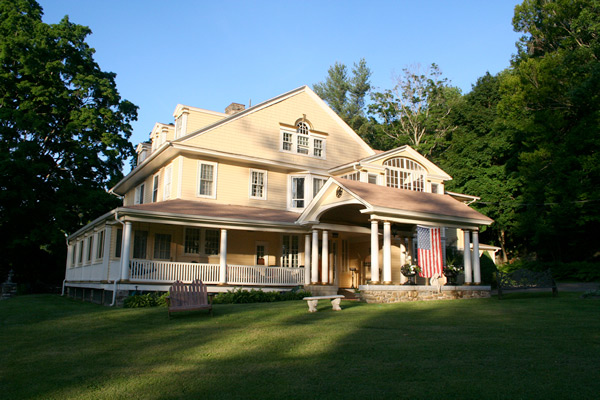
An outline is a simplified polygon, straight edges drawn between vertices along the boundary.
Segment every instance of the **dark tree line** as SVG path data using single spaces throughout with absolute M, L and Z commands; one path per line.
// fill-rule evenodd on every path
M 509 68 L 494 76 L 487 74 L 479 78 L 469 93 L 463 95 L 444 78 L 435 64 L 423 73 L 413 67 L 405 69 L 393 89 L 370 93 L 370 104 L 363 108 L 359 126 L 352 126 L 374 148 L 385 150 L 408 143 L 447 171 L 454 179 L 447 184 L 448 190 L 478 195 L 482 199 L 473 206 L 496 221 L 482 232 L 482 241 L 502 246 L 506 258 L 528 257 L 544 261 L 597 261 L 600 256 L 599 230 L 600 226 L 600 80 L 600 0 L 526 0 L 515 8 L 513 28 L 523 34 Z M 356 116 L 341 115 L 348 122 Z
M 84 40 L 91 32 L 89 28 L 71 23 L 66 16 L 59 24 L 42 23 L 42 8 L 33 0 L 0 0 L 0 255 L 0 280 L 4 281 L 9 269 L 14 269 L 16 282 L 35 284 L 60 283 L 64 277 L 67 235 L 117 205 L 119 201 L 105 190 L 122 177 L 123 162 L 133 154 L 133 148 L 128 139 L 131 133 L 130 122 L 137 118 L 137 107 L 119 96 L 115 82 L 115 74 L 102 71 L 93 58 L 94 51 Z

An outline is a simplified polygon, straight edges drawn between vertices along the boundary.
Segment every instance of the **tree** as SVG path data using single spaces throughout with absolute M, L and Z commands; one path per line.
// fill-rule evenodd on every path
M 441 72 L 436 64 L 432 64 L 428 71 L 423 73 L 416 67 L 403 69 L 403 75 L 399 76 L 395 87 L 391 90 L 372 93 L 373 104 L 369 106 L 370 113 L 376 117 L 382 124 L 381 131 L 398 145 L 409 144 L 422 153 L 430 157 L 437 146 L 444 140 L 445 136 L 456 128 L 451 122 L 449 116 L 454 106 L 461 98 L 459 89 L 449 86 L 447 79 L 441 77 Z
M 600 225 L 600 195 L 597 189 L 600 183 L 600 66 L 598 59 L 600 52 L 600 0 L 527 0 L 515 8 L 514 29 L 524 34 L 519 43 L 519 53 L 515 58 L 510 72 L 501 87 L 502 99 L 499 106 L 506 128 L 511 133 L 511 145 L 516 155 L 507 166 L 513 172 L 519 175 L 523 182 L 522 193 L 518 199 L 523 208 L 519 215 L 516 233 L 522 238 L 527 250 L 543 260 L 574 261 L 590 259 L 600 251 L 596 238 Z
M 63 276 L 65 257 L 65 235 L 118 204 L 117 199 L 107 194 L 106 189 L 122 177 L 121 169 L 125 160 L 134 154 L 129 139 L 132 130 L 130 122 L 137 118 L 137 107 L 119 96 L 115 82 L 115 73 L 103 72 L 93 58 L 94 51 L 84 40 L 91 32 L 89 28 L 71 23 L 67 16 L 58 24 L 42 23 L 42 8 L 33 0 L 0 0 L 0 250 L 3 255 L 0 266 L 3 277 L 8 269 L 14 269 L 17 281 L 56 280 Z
M 365 98 L 371 88 L 369 80 L 371 73 L 364 58 L 354 65 L 351 78 L 348 74 L 346 65 L 337 62 L 329 68 L 327 77 L 325 81 L 313 85 L 313 90 L 347 123 L 352 127 L 356 129 L 365 122 Z

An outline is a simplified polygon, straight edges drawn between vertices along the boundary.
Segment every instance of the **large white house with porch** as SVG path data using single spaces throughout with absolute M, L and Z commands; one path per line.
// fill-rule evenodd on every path
M 443 247 L 452 246 L 470 250 L 465 255 L 464 290 L 481 283 L 478 235 L 480 226 L 492 224 L 492 220 L 466 205 L 477 198 L 444 191 L 444 183 L 452 177 L 407 145 L 385 152 L 372 149 L 309 88 L 304 86 L 248 108 L 234 102 L 222 113 L 181 105 L 175 108 L 173 124 L 155 124 L 149 141 L 138 145 L 138 165 L 110 191 L 123 199 L 123 205 L 101 216 L 68 237 L 68 254 L 64 287 L 71 295 L 105 303 L 114 303 L 117 293 L 124 295 L 133 291 L 166 291 L 175 280 L 189 282 L 199 277 L 213 293 L 239 287 L 284 290 L 303 285 L 314 292 L 336 292 L 340 288 L 360 288 L 366 291 L 404 290 L 406 279 L 399 270 L 402 265 L 415 262 L 416 225 L 441 227 Z M 420 277 L 419 284 L 429 284 Z

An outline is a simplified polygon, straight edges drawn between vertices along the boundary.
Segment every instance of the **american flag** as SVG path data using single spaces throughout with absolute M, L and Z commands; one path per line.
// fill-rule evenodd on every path
M 417 226 L 417 237 L 418 259 L 418 263 L 421 269 L 420 276 L 423 277 L 431 277 L 436 273 L 442 276 L 443 266 L 441 243 L 441 229 L 438 227 L 434 228 L 419 226 Z

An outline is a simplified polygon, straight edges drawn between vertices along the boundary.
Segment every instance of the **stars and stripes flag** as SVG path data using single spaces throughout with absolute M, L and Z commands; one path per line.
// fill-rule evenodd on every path
M 418 264 L 421 269 L 420 276 L 423 277 L 431 277 L 436 273 L 441 276 L 443 271 L 443 255 L 441 245 L 441 229 L 438 227 L 431 227 L 417 226 L 417 237 L 418 259 Z

